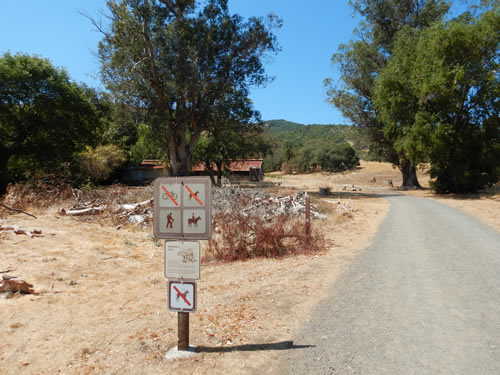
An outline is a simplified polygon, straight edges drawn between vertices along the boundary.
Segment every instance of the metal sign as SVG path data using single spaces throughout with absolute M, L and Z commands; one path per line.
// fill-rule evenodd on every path
M 198 240 L 209 239 L 211 235 L 211 182 L 209 177 L 166 177 L 164 178 L 157 178 L 154 183 L 154 237 L 162 239 L 194 239 Z
M 186 282 L 175 280 L 169 280 L 168 285 L 169 294 L 168 299 L 168 308 L 170 311 L 181 312 L 196 312 L 196 295 L 197 289 L 196 282 Z
M 165 246 L 165 278 L 175 279 L 198 280 L 200 279 L 200 243 L 191 241 L 187 242 L 181 241 L 166 241 Z

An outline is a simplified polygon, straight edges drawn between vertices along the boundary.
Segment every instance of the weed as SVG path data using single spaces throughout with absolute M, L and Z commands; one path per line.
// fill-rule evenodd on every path
M 125 245 L 129 246 L 134 247 L 137 245 L 127 239 L 125 241 Z
M 255 214 L 244 214 L 238 209 L 217 213 L 213 221 L 213 234 L 209 242 L 206 258 L 221 261 L 230 261 L 241 260 L 258 257 L 281 257 L 296 254 L 310 254 L 321 250 L 324 242 L 321 236 L 314 231 L 307 235 L 304 221 L 287 215 L 280 215 L 269 220 L 265 220 Z

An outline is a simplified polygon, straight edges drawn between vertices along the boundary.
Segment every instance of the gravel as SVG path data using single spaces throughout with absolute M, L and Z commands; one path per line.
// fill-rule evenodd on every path
M 294 337 L 294 344 L 305 348 L 281 353 L 282 373 L 289 374 L 500 374 L 500 234 L 457 209 L 440 204 L 432 200 L 405 196 L 390 196 L 391 208 L 374 241 L 353 263 L 340 280 L 330 287 L 328 298 L 319 302 L 309 321 L 304 323 L 302 331 Z

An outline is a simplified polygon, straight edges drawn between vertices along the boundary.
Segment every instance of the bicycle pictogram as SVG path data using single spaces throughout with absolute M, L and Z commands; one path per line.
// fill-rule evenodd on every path
M 170 191 L 169 194 L 165 193 L 163 193 L 162 198 L 165 200 L 169 200 L 171 197 L 174 201 L 175 200 L 177 199 L 177 195 L 174 191 Z

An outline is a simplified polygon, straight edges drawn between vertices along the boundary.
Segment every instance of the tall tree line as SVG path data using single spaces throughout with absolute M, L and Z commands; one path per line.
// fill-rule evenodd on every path
M 416 166 L 423 161 L 430 161 L 434 188 L 439 191 L 473 191 L 497 180 L 498 162 L 494 163 L 498 142 L 498 99 L 498 58 L 498 1 L 482 1 L 480 7 L 474 7 L 456 19 L 449 20 L 445 18 L 452 4 L 443 0 L 415 0 L 397 1 L 353 0 L 350 5 L 365 19 L 359 26 L 355 39 L 341 46 L 333 58 L 341 73 L 340 85 L 326 79 L 328 100 L 356 125 L 367 129 L 382 155 L 401 169 L 404 187 L 420 187 L 416 175 Z M 485 158 L 471 150 L 483 147 Z M 445 183 L 453 174 L 455 183 Z M 466 163 L 468 168 L 451 168 Z M 476 143 L 467 142 L 472 136 Z M 443 87 L 456 87 L 447 91 Z M 450 80 L 455 72 L 456 78 Z M 452 47 L 446 48 L 448 42 Z

